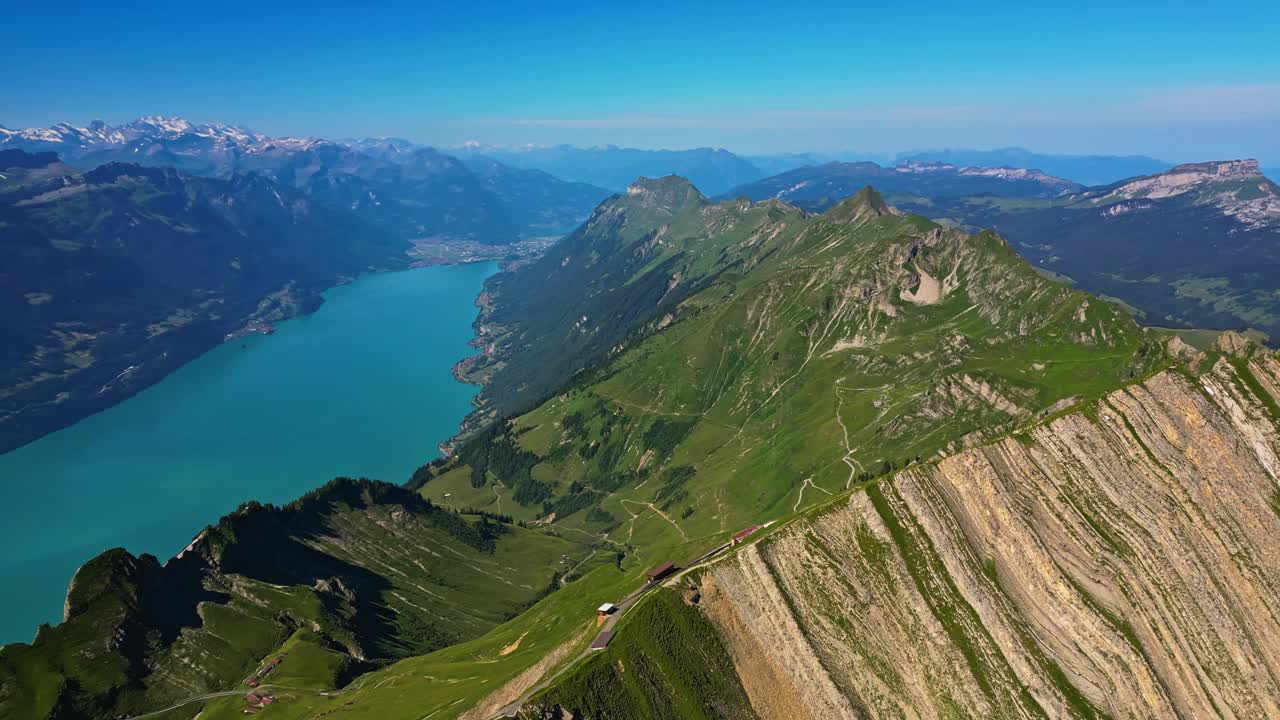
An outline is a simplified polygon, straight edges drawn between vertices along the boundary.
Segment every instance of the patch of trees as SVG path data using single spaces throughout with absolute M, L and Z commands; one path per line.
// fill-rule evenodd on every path
M 520 447 L 505 430 L 506 424 L 496 423 L 466 442 L 458 451 L 458 459 L 471 467 L 471 483 L 473 487 L 482 487 L 487 483 L 489 473 L 504 480 L 512 489 L 512 498 L 523 506 L 539 503 L 551 497 L 553 488 L 548 484 L 535 480 L 531 474 L 533 467 L 542 461 L 539 456 Z
M 595 502 L 597 497 L 593 491 L 581 490 L 564 495 L 553 501 L 544 501 L 543 506 L 544 511 L 548 513 L 555 512 L 558 520 L 586 508 Z
M 412 474 L 407 484 L 408 488 L 416 490 L 419 489 L 432 479 L 438 476 L 443 469 L 450 463 L 448 457 L 439 457 L 426 464 L 419 466 Z
M 585 434 L 587 418 L 581 411 L 576 411 L 562 418 L 561 425 L 564 431 L 574 438 Z
M 661 456 L 669 456 L 676 447 L 685 439 L 696 423 L 696 420 L 681 421 L 662 418 L 654 422 L 646 431 L 643 438 L 644 446 Z
M 384 644 L 391 658 L 401 658 L 419 655 L 454 644 L 459 641 L 458 636 L 425 617 L 412 613 L 405 613 L 397 616 L 395 621 L 396 629 L 394 639 Z
M 480 517 L 484 517 L 500 523 L 511 524 L 516 524 L 515 519 L 510 515 L 491 512 L 483 509 L 471 508 L 465 508 L 457 512 L 462 515 L 472 515 Z

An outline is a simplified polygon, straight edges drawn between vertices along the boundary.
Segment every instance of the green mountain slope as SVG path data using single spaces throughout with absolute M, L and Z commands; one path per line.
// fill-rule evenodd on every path
M 684 179 L 669 177 L 638 181 L 626 192 L 602 203 L 583 226 L 557 244 L 533 264 L 493 278 L 481 299 L 480 338 L 483 353 L 466 362 L 459 370 L 467 378 L 485 384 L 479 402 L 485 417 L 511 414 L 559 388 L 575 372 L 618 351 L 632 335 L 644 333 L 647 324 L 660 322 L 661 315 L 732 267 L 744 268 L 779 247 L 777 241 L 785 227 L 800 220 L 803 213 L 781 204 L 711 203 Z
M 642 583 L 641 573 L 667 559 L 682 563 L 720 544 L 732 531 L 816 505 L 895 468 L 917 465 L 1106 392 L 1166 361 L 1161 342 L 1111 305 L 1041 277 L 993 234 L 971 236 L 894 212 L 870 189 L 818 217 L 775 203 L 708 203 L 686 183 L 669 178 L 637 184 L 629 195 L 610 201 L 555 255 L 506 275 L 499 283 L 541 281 L 551 294 L 562 288 L 546 276 L 582 257 L 580 294 L 566 312 L 571 332 L 604 336 L 579 347 L 616 349 L 584 367 L 563 390 L 532 410 L 461 443 L 454 457 L 417 475 L 415 482 L 428 497 L 493 508 L 599 542 L 606 551 L 623 553 L 620 569 L 599 568 L 485 638 L 420 658 L 407 659 L 371 676 L 344 696 L 352 717 L 405 716 L 418 709 L 435 717 L 486 717 L 537 690 L 537 679 L 569 664 L 594 634 L 589 620 L 599 600 L 616 601 Z M 611 661 L 574 665 L 554 701 L 601 708 L 622 692 L 636 708 L 708 691 L 734 704 L 735 685 L 685 685 L 671 675 L 685 652 L 677 637 L 639 641 L 658 685 L 616 672 Z M 698 283 L 677 302 L 650 305 L 628 331 L 581 323 L 582 306 L 613 308 L 614 294 L 591 283 L 608 274 L 619 294 L 645 282 L 666 289 L 672 259 Z M 480 662 L 520 637 L 538 639 L 530 654 Z M 406 678 L 445 673 L 456 682 L 408 684 Z M 635 647 L 624 644 L 607 656 L 628 667 Z M 326 701 L 297 698 L 300 714 L 324 709 Z M 511 285 L 495 283 L 495 302 L 502 304 Z M 552 350 L 553 343 L 528 350 L 531 358 Z
M 695 626 L 702 655 L 680 651 L 674 660 L 697 658 L 695 671 L 665 676 L 680 691 L 699 687 L 700 673 L 732 665 L 716 675 L 722 686 L 741 685 L 756 715 L 772 719 L 895 717 L 1072 718 L 1271 717 L 1280 707 L 1275 655 L 1280 625 L 1271 609 L 1280 600 L 1272 538 L 1280 529 L 1274 476 L 1280 446 L 1280 358 L 1229 334 L 1191 364 L 1158 373 L 994 443 L 911 468 L 855 489 L 680 580 L 684 603 L 655 597 L 625 647 L 648 646 Z M 615 686 L 624 647 L 584 663 L 526 704 L 521 717 L 626 717 L 599 710 L 602 690 Z M 656 683 L 648 688 L 661 698 L 666 690 Z
M 728 530 L 733 518 L 785 511 L 811 486 L 810 495 L 842 489 L 858 478 L 956 447 L 974 433 L 982 434 L 1109 388 L 1143 371 L 1160 352 L 1125 315 L 1106 303 L 1040 277 L 994 234 L 971 236 L 890 211 L 873 191 L 865 191 L 821 216 L 809 217 L 775 203 L 710 205 L 698 197 L 669 191 L 660 202 L 625 200 L 603 207 L 590 224 L 542 260 L 495 282 L 498 303 L 517 282 L 543 282 L 555 299 L 545 309 L 532 302 L 488 312 L 486 321 L 520 313 L 520 321 L 546 324 L 520 334 L 520 353 L 555 366 L 617 356 L 574 380 L 570 388 L 507 427 L 499 424 L 458 450 L 456 464 L 469 466 L 432 491 L 462 493 L 467 502 L 483 503 L 490 471 L 523 503 L 542 513 L 588 512 L 595 506 L 617 519 L 648 503 L 686 518 L 672 522 L 692 534 Z M 496 369 L 485 392 L 492 398 L 515 376 L 528 385 L 541 362 L 516 370 L 514 362 Z M 659 301 L 642 305 L 630 327 L 620 324 L 614 298 L 631 308 L 642 287 Z M 555 272 L 586 264 L 577 274 L 582 303 L 569 302 Z M 600 247 L 612 238 L 631 266 L 597 262 L 587 247 Z M 516 357 L 507 349 L 509 326 L 497 331 L 492 358 Z M 622 217 L 615 235 L 601 230 L 590 246 L 583 245 L 614 211 Z M 687 281 L 692 288 L 683 298 L 663 299 Z M 560 335 L 546 330 L 559 307 Z M 593 283 L 603 276 L 615 290 L 602 292 Z M 547 387 L 564 380 L 545 371 Z M 703 232 L 680 229 L 697 219 Z M 635 219 L 654 212 L 648 226 Z
M 153 556 L 134 557 L 119 548 L 102 554 L 79 569 L 68 592 L 65 621 L 57 627 L 42 627 L 32 645 L 16 644 L 0 649 L 0 715 L 7 718 L 112 717 L 158 709 L 203 693 L 236 687 L 270 656 L 285 659 L 262 683 L 317 690 L 341 686 L 357 674 L 397 658 L 420 654 L 478 636 L 525 608 L 550 589 L 566 558 L 580 558 L 580 544 L 482 517 L 461 516 L 432 505 L 400 487 L 374 482 L 339 479 L 283 508 L 250 504 L 201 533 L 184 552 L 162 566 Z

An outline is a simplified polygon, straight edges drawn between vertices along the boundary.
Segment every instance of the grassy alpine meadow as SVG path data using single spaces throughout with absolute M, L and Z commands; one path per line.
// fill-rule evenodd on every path
M 360 677 L 346 687 L 325 693 L 282 690 L 274 692 L 282 701 L 270 709 L 273 715 L 283 718 L 309 718 L 326 711 L 341 712 L 340 717 L 364 718 L 411 717 L 453 718 L 472 707 L 530 669 L 541 664 L 540 672 L 549 671 L 577 657 L 595 635 L 595 609 L 603 602 L 614 601 L 638 587 L 639 570 L 619 571 L 614 557 L 603 553 L 582 569 L 582 577 L 539 601 L 524 613 L 479 638 L 421 656 L 406 659 Z M 242 717 L 244 698 L 236 697 L 208 703 L 201 717 L 210 719 Z

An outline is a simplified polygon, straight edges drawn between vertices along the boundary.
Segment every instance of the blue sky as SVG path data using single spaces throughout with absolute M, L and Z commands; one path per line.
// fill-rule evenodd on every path
M 404 4 L 379 7 L 251 4 L 231 0 L 200 4 L 14 3 L 4 13 L 5 70 L 0 81 L 0 124 L 22 127 L 100 119 L 118 123 L 148 113 L 242 124 L 274 135 L 393 135 L 446 146 L 464 142 L 614 144 L 648 147 L 721 146 L 743 152 L 864 150 L 1021 145 L 1048 152 L 1146 153 L 1174 161 L 1249 155 L 1280 166 L 1280 3 L 1057 3 L 1054 8 L 1032 9 L 1029 3 L 686 3 L 662 2 Z

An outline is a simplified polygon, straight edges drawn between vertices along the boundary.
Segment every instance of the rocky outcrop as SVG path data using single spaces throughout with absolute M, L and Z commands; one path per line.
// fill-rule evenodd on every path
M 1204 359 L 1198 375 L 1174 368 L 1016 436 L 896 474 L 729 557 L 704 574 L 704 608 L 721 633 L 753 705 L 762 718 L 903 717 L 1010 717 L 1259 718 L 1280 716 L 1280 549 L 1280 479 L 1280 361 L 1230 337 Z
M 1108 203 L 1138 199 L 1157 200 L 1182 196 L 1191 197 L 1196 204 L 1216 206 L 1223 214 L 1233 217 L 1245 227 L 1256 229 L 1274 225 L 1280 221 L 1280 189 L 1262 174 L 1257 161 L 1251 159 L 1184 164 L 1157 175 L 1137 178 L 1105 189 L 1090 202 Z M 1122 202 L 1106 207 L 1105 214 L 1114 215 L 1134 210 L 1154 208 L 1152 204 Z

